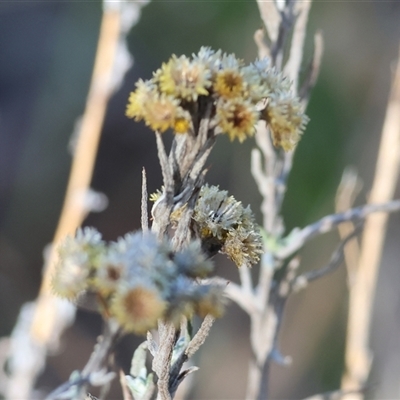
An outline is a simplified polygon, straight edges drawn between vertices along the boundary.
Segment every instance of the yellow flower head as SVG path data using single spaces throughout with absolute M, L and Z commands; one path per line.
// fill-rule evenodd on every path
M 130 93 L 126 110 L 126 116 L 130 118 L 135 118 L 136 122 L 144 118 L 145 105 L 149 100 L 155 96 L 156 92 L 156 87 L 152 81 L 143 81 L 141 78 L 136 84 L 136 90 Z
M 174 54 L 170 60 L 162 65 L 161 69 L 156 72 L 155 77 L 156 80 L 159 84 L 160 91 L 168 95 L 190 101 L 196 101 L 199 95 L 208 95 L 208 91 L 207 88 L 211 86 L 211 71 L 207 68 L 206 64 L 199 61 L 190 61 L 185 55 L 177 58 Z
M 213 88 L 215 93 L 221 97 L 225 99 L 230 99 L 241 96 L 245 89 L 245 83 L 242 76 L 238 70 L 232 69 L 226 69 L 219 71 L 216 75 L 215 82 Z
M 148 285 L 137 284 L 133 286 L 132 285 L 120 286 L 116 292 L 111 304 L 110 313 L 120 324 L 123 329 L 128 332 L 133 332 L 139 334 L 143 334 L 147 331 L 157 326 L 157 320 L 162 317 L 167 305 L 165 301 L 160 296 L 158 291 L 154 288 Z
M 295 98 L 289 93 L 284 94 L 280 93 L 279 95 L 273 96 L 269 99 L 266 107 L 262 115 L 270 126 L 274 146 L 281 147 L 286 151 L 292 150 L 300 139 L 300 134 L 303 132 L 308 121 L 308 117 L 303 112 L 303 108 L 297 98 Z
M 215 94 L 224 99 L 231 99 L 239 96 L 243 97 L 247 83 L 242 75 L 243 61 L 236 58 L 234 54 L 224 54 L 220 62 L 220 67 L 214 78 L 214 83 L 213 87 Z
M 155 131 L 163 132 L 170 128 L 174 127 L 175 122 L 175 118 L 178 112 L 179 106 L 179 102 L 175 99 L 170 96 L 166 96 L 165 94 L 160 94 L 156 93 L 144 104 L 143 111 L 143 118 L 148 126 Z
M 237 138 L 242 143 L 246 138 L 254 135 L 255 131 L 255 125 L 259 118 L 259 114 L 254 105 L 249 100 L 235 99 L 224 101 L 220 101 L 217 105 L 217 116 L 218 126 L 221 132 L 228 134 L 231 141 Z

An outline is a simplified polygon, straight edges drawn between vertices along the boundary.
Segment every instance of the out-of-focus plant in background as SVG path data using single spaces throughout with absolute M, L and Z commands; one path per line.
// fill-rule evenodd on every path
M 71 159 L 68 150 L 75 121 L 83 111 L 93 63 L 101 15 L 101 2 L 73 3 L 10 3 L 0 6 L 0 165 L 0 336 L 9 335 L 22 304 L 35 298 L 40 284 L 43 248 L 51 241 L 61 208 Z M 397 56 L 398 47 L 400 8 L 397 3 L 343 3 L 315 2 L 310 13 L 310 30 L 321 29 L 325 40 L 325 51 L 319 81 L 313 93 L 307 114 L 312 118 L 298 148 L 289 182 L 289 191 L 283 207 L 287 229 L 304 225 L 334 210 L 334 195 L 344 167 L 350 164 L 357 168 L 365 187 L 359 198 L 365 199 L 371 183 L 390 81 L 390 64 Z M 92 187 L 108 196 L 109 206 L 104 212 L 89 215 L 85 224 L 96 226 L 106 239 L 112 240 L 140 226 L 140 169 L 146 167 L 149 193 L 160 187 L 161 177 L 153 137 L 143 125 L 133 125 L 124 116 L 126 99 L 138 77 L 150 78 L 153 71 L 172 54 L 192 54 L 204 44 L 234 53 L 248 62 L 256 58 L 257 50 L 252 38 L 255 28 L 262 26 L 256 2 L 169 2 L 153 1 L 143 8 L 140 20 L 127 37 L 135 63 L 126 76 L 124 84 L 112 98 L 108 106 L 92 183 Z M 346 274 L 342 271 L 320 281 L 289 303 L 281 335 L 281 348 L 295 360 L 291 368 L 273 367 L 271 393 L 272 398 L 297 398 L 338 388 L 341 377 L 347 308 Z M 400 322 L 398 286 L 400 279 L 397 245 L 400 222 L 399 215 L 392 215 L 378 285 L 372 336 L 375 364 L 372 372 L 376 398 L 397 397 L 400 347 L 396 334 Z M 236 306 L 231 306 L 223 320 L 217 322 L 197 361 L 200 368 L 192 396 L 196 398 L 243 398 L 248 367 L 241 362 L 249 355 L 247 318 Z M 210 183 L 222 185 L 256 212 L 260 199 L 249 171 L 251 143 L 233 144 L 226 150 L 227 138 L 220 138 L 211 156 Z M 79 310 L 77 324 L 65 333 L 62 344 L 68 349 L 50 357 L 40 380 L 40 386 L 53 387 L 67 379 L 71 371 L 82 366 L 90 354 L 95 338 L 100 332 L 101 320 L 96 314 Z M 324 264 L 333 248 L 336 235 L 318 240 L 306 249 L 302 258 L 303 268 L 307 269 Z M 123 341 L 117 351 L 118 362 L 127 367 L 130 360 L 123 355 L 134 348 L 131 341 Z M 236 272 L 221 259 L 217 261 L 218 274 L 236 280 Z M 311 39 L 306 44 L 306 58 L 311 56 Z

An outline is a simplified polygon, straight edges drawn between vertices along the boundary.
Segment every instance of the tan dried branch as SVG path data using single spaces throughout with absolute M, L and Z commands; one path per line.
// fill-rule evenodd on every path
M 75 151 L 65 199 L 58 226 L 54 237 L 52 249 L 45 268 L 37 306 L 31 331 L 33 339 L 39 343 L 48 343 L 51 338 L 56 312 L 52 305 L 51 279 L 54 273 L 57 255 L 56 251 L 57 245 L 66 235 L 73 234 L 81 224 L 87 213 L 84 204 L 77 202 L 77 196 L 87 191 L 90 185 L 95 160 L 102 126 L 108 101 L 111 94 L 109 90 L 115 52 L 119 37 L 120 29 L 120 13 L 115 10 L 106 10 L 103 16 L 93 73 L 79 136 Z
M 171 400 L 171 395 L 169 390 L 170 370 L 170 366 L 173 349 L 176 341 L 176 330 L 172 323 L 166 323 L 159 321 L 159 343 L 157 353 L 155 354 L 153 359 L 152 368 L 157 375 L 158 379 L 157 384 L 158 391 L 157 400 Z
M 346 168 L 344 172 L 336 194 L 335 204 L 336 212 L 342 212 L 351 208 L 362 186 L 361 181 L 358 177 L 356 171 L 350 168 Z M 356 270 L 359 258 L 359 245 L 357 241 L 353 241 L 347 245 L 344 250 L 344 254 L 347 270 L 347 278 L 349 286 L 353 285 L 355 278 Z M 354 230 L 354 224 L 350 222 L 348 223 L 344 223 L 338 226 L 338 231 L 342 240 Z
M 372 356 L 369 345 L 369 336 L 373 301 L 378 271 L 386 230 L 387 214 L 373 216 L 367 220 L 364 233 L 362 238 L 359 265 L 355 282 L 350 291 L 350 298 L 348 324 L 345 359 L 346 371 L 342 381 L 342 388 L 351 390 L 365 385 L 370 369 Z M 370 203 L 388 201 L 393 197 L 398 178 L 400 163 L 400 57 L 399 57 L 392 83 L 392 87 L 385 118 L 373 184 L 369 199 Z M 354 395 L 352 399 L 361 399 L 363 395 Z
M 63 207 L 50 252 L 44 267 L 44 274 L 30 330 L 31 348 L 42 347 L 41 358 L 44 359 L 48 350 L 60 338 L 54 334 L 61 331 L 66 322 L 61 320 L 60 301 L 53 296 L 51 289 L 51 279 L 53 275 L 57 257 L 56 246 L 66 235 L 71 234 L 80 226 L 88 211 L 82 199 L 89 189 L 101 131 L 107 103 L 110 96 L 111 81 L 114 59 L 120 32 L 120 11 L 113 9 L 106 9 L 103 14 L 93 73 L 79 135 L 75 150 L 66 194 Z M 21 370 L 12 371 L 12 378 L 9 383 L 7 397 L 12 398 L 29 398 L 29 394 L 40 368 L 40 366 L 27 375 L 27 371 Z M 27 392 L 21 391 L 24 386 Z M 43 362 L 38 360 L 38 365 Z M 39 352 L 35 351 L 38 357 Z
M 290 48 L 289 58 L 284 68 L 284 74 L 292 80 L 295 92 L 297 93 L 298 86 L 299 70 L 300 72 L 303 58 L 303 51 L 306 34 L 306 30 L 308 19 L 309 11 L 311 7 L 311 0 L 304 0 L 295 2 L 295 9 L 296 19 L 293 31 L 293 37 Z
M 319 75 L 322 58 L 324 46 L 323 37 L 321 32 L 317 32 L 314 36 L 314 46 L 313 57 L 308 67 L 305 78 L 299 90 L 299 96 L 302 100 L 304 105 L 308 104 L 311 92 L 317 81 Z
M 280 21 L 281 19 L 279 11 L 276 6 L 275 1 L 267 1 L 257 0 L 258 5 L 260 13 L 262 19 L 269 38 L 271 42 L 275 42 L 277 40 Z
M 185 352 L 188 358 L 192 357 L 202 345 L 207 337 L 212 326 L 215 320 L 216 319 L 209 315 L 207 315 L 202 322 L 202 323 L 199 329 L 196 333 L 192 340 L 190 342 Z
M 258 55 L 260 59 L 271 56 L 270 55 L 270 49 L 265 42 L 265 33 L 263 29 L 257 29 L 254 35 L 254 40 L 258 49 Z

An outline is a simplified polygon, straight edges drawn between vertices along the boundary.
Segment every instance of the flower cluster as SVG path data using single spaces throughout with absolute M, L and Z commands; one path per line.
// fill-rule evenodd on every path
M 244 265 L 250 266 L 258 262 L 263 250 L 262 238 L 253 216 L 252 212 L 249 206 L 245 208 L 232 196 L 228 196 L 228 191 L 221 191 L 218 187 L 205 185 L 200 192 L 199 198 L 196 204 L 193 216 L 198 233 L 201 239 L 204 250 L 210 254 L 220 251 L 228 256 L 239 267 Z
M 223 289 L 219 286 L 208 284 L 199 284 L 196 279 L 205 277 L 212 271 L 212 263 L 202 254 L 200 242 L 192 242 L 185 250 L 174 252 L 167 240 L 161 242 L 151 233 L 130 233 L 121 238 L 117 242 L 105 243 L 98 232 L 92 228 L 78 229 L 76 237 L 67 237 L 59 248 L 59 260 L 52 283 L 56 295 L 70 299 L 75 299 L 83 292 L 94 293 L 98 300 L 100 310 L 105 317 L 115 319 L 125 331 L 140 334 L 157 327 L 157 320 L 164 319 L 178 324 L 183 316 L 190 317 L 196 314 L 203 318 L 207 313 L 219 318 L 223 311 Z
M 273 68 L 268 58 L 246 65 L 232 54 L 223 54 L 220 50 L 214 51 L 207 47 L 202 47 L 198 54 L 194 54 L 191 59 L 185 56 L 178 57 L 174 55 L 155 72 L 153 78 L 147 81 L 139 80 L 136 84 L 136 90 L 130 94 L 126 115 L 137 120 L 143 120 L 153 130 L 163 132 L 170 128 L 177 134 L 195 134 L 206 110 L 211 110 L 211 124 L 216 134 L 227 134 L 231 140 L 237 139 L 241 142 L 255 133 L 255 125 L 260 120 L 266 121 L 270 127 L 274 144 L 286 150 L 292 149 L 299 139 L 308 119 L 299 100 L 291 93 L 291 83 Z

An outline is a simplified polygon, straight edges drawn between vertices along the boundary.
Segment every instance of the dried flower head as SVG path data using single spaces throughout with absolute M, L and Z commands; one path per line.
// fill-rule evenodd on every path
M 156 89 L 156 85 L 150 80 L 146 81 L 140 79 L 136 84 L 136 88 L 135 92 L 131 92 L 129 96 L 128 103 L 126 110 L 126 115 L 130 118 L 135 118 L 136 122 L 144 118 L 145 118 L 145 106 L 157 93 Z
M 130 262 L 126 252 L 121 251 L 114 243 L 110 244 L 107 252 L 106 252 L 100 257 L 96 273 L 93 279 L 92 289 L 99 292 L 102 296 L 106 298 L 114 293 L 118 286 L 127 276 Z
M 90 284 L 92 271 L 97 267 L 98 260 L 105 250 L 104 243 L 101 239 L 101 235 L 94 228 L 87 228 L 78 229 L 75 237 L 67 236 L 63 242 L 58 246 L 58 254 L 59 256 L 52 282 L 54 292 L 61 297 L 72 299 L 76 298 L 81 292 L 87 289 Z
M 260 256 L 263 252 L 263 245 L 258 230 L 251 229 L 240 226 L 235 230 L 230 231 L 227 236 L 223 247 L 223 251 L 238 266 L 244 265 L 249 266 L 255 264 L 260 260 Z
M 192 61 L 185 56 L 177 57 L 173 55 L 170 60 L 162 65 L 161 69 L 155 73 L 155 79 L 159 86 L 161 92 L 182 99 L 192 101 L 196 101 L 199 95 L 208 95 L 209 93 L 207 89 L 211 86 L 211 71 L 208 69 L 206 64 L 198 60 L 196 61 Z
M 199 198 L 194 211 L 193 218 L 195 222 L 195 226 L 202 241 L 203 249 L 212 255 L 219 250 L 233 260 L 238 267 L 245 265 L 250 266 L 258 262 L 260 255 L 263 251 L 262 239 L 252 213 L 249 207 L 244 208 L 241 203 L 235 200 L 233 196 L 228 196 L 227 191 L 220 191 L 218 187 L 205 185 L 201 189 Z
M 145 82 L 140 80 L 136 85 L 136 90 L 130 95 L 126 115 L 137 120 L 143 119 L 150 128 L 162 132 L 171 129 L 177 134 L 188 134 L 197 136 L 201 119 L 211 117 L 210 126 L 210 134 L 226 133 L 232 141 L 237 139 L 241 142 L 254 135 L 256 123 L 262 118 L 270 125 L 275 145 L 290 150 L 297 142 L 308 120 L 304 114 L 299 101 L 291 92 L 291 82 L 272 66 L 270 60 L 266 58 L 245 66 L 243 62 L 232 54 L 223 54 L 220 50 L 216 51 L 203 46 L 198 53 L 193 55 L 191 59 L 185 56 L 178 57 L 174 55 L 155 72 L 152 79 Z M 262 103 L 264 104 L 265 112 L 259 112 Z
M 209 294 L 213 289 L 213 285 L 208 285 L 206 289 L 196 279 L 206 277 L 212 270 L 212 264 L 203 253 L 199 242 L 190 243 L 188 247 L 179 251 L 173 251 L 171 244 L 167 239 L 159 241 L 156 236 L 150 233 L 129 233 L 115 242 L 105 244 L 97 231 L 87 228 L 83 231 L 79 230 L 75 238 L 68 237 L 60 247 L 60 259 L 53 281 L 54 291 L 61 296 L 71 299 L 85 291 L 95 294 L 95 298 L 99 301 L 99 308 L 106 318 L 114 318 L 125 332 L 143 333 L 156 327 L 158 319 L 166 319 L 178 324 L 182 316 L 188 316 L 205 309 L 201 304 L 207 304 L 214 316 L 220 315 L 222 309 L 221 300 Z
M 119 323 L 124 330 L 128 332 L 133 332 L 139 334 L 143 334 L 147 331 L 156 327 L 158 319 L 162 317 L 167 307 L 167 303 L 162 298 L 157 288 L 150 283 L 136 282 L 121 284 L 113 297 L 110 309 L 110 313 Z
M 223 101 L 219 101 L 217 105 L 217 114 L 218 126 L 220 130 L 228 135 L 231 141 L 237 138 L 242 143 L 246 138 L 254 135 L 255 131 L 255 125 L 259 118 L 259 113 L 254 105 L 250 101 L 246 101 L 240 98 Z
M 230 99 L 243 96 L 247 85 L 241 70 L 242 62 L 232 55 L 224 55 L 221 62 L 221 67 L 219 71 L 215 74 L 213 88 L 215 94 L 220 97 L 224 99 Z
M 270 97 L 264 110 L 263 115 L 270 127 L 274 146 L 281 147 L 286 151 L 292 150 L 300 139 L 300 134 L 303 132 L 308 121 L 308 117 L 303 112 L 303 107 L 300 102 L 288 93 L 280 93 Z
M 179 108 L 178 106 L 179 102 L 171 96 L 156 93 L 151 97 L 148 100 L 144 105 L 142 111 L 143 117 L 147 125 L 153 130 L 163 132 L 170 128 L 175 127 L 175 119 L 178 113 Z M 183 113 L 183 110 L 180 112 Z

